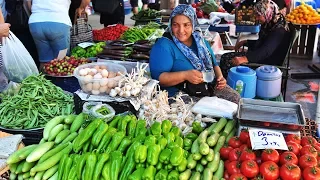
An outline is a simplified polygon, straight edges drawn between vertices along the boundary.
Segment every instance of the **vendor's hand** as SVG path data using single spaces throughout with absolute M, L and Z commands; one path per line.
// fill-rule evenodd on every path
M 201 72 L 197 70 L 188 70 L 190 71 L 186 71 L 185 75 L 185 79 L 191 83 L 194 84 L 199 84 L 203 82 L 203 77 Z
M 241 64 L 248 63 L 248 61 L 247 57 L 243 56 L 241 57 L 234 57 L 232 60 L 232 64 L 235 66 L 237 66 Z
M 234 50 L 237 51 L 247 42 L 245 41 L 240 41 L 239 43 L 238 41 L 234 47 Z
M 0 37 L 8 37 L 9 35 L 10 26 L 12 26 L 8 23 L 1 23 L 0 26 Z
M 226 79 L 222 76 L 221 76 L 217 78 L 217 82 L 216 87 L 218 90 L 223 89 L 226 85 Z

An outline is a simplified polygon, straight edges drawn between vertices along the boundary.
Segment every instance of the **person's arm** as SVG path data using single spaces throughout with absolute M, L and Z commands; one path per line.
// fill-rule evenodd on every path
M 2 12 L 1 7 L 0 9 L 0 21 L 1 25 L 2 23 L 6 23 L 5 22 Z
M 286 32 L 284 29 L 282 29 L 278 28 L 271 32 L 271 33 L 262 45 L 258 48 L 252 51 L 248 51 L 248 52 L 246 55 L 246 57 L 249 62 L 258 63 L 264 63 L 263 61 L 268 57 L 272 55 L 277 48 L 279 48 L 279 45 L 284 36 Z
M 81 0 L 81 4 L 80 5 L 76 10 L 76 12 L 80 18 L 82 12 L 84 12 L 86 7 L 90 4 L 90 0 Z

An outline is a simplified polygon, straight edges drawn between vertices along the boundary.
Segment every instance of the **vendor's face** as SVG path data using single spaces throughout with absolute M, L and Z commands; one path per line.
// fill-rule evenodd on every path
M 185 44 L 189 44 L 190 40 L 191 40 L 192 28 L 192 23 L 190 19 L 187 16 L 183 15 L 178 15 L 173 18 L 171 26 L 172 26 L 172 31 L 174 36 L 180 41 Z
M 262 15 L 260 15 L 256 14 L 256 20 L 260 22 L 262 24 L 264 24 L 266 21 L 265 17 Z

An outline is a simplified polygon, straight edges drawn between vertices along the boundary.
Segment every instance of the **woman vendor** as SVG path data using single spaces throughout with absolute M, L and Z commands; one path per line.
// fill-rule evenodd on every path
M 228 86 L 226 84 L 226 80 L 222 75 L 220 68 L 217 64 L 209 44 L 196 29 L 198 25 L 198 21 L 194 9 L 189 5 L 181 4 L 176 7 L 171 14 L 167 31 L 162 38 L 158 39 L 156 43 L 153 46 L 150 56 L 150 70 L 152 78 L 159 80 L 161 87 L 169 92 L 169 96 L 174 96 L 182 86 L 188 84 L 189 87 L 196 89 L 198 88 L 213 91 L 209 94 L 237 103 L 240 97 L 238 93 Z M 203 78 L 202 71 L 214 71 L 215 77 L 215 85 L 211 84 L 205 84 Z
M 273 1 L 267 0 L 261 0 L 255 4 L 254 8 L 256 12 L 256 18 L 260 21 L 261 25 L 261 29 L 259 33 L 259 39 L 255 41 L 247 40 L 249 41 L 242 41 L 238 42 L 235 46 L 236 51 L 244 45 L 248 45 L 248 50 L 245 56 L 239 57 L 235 57 L 231 60 L 225 59 L 221 60 L 220 65 L 225 75 L 225 70 L 238 65 L 245 63 L 255 63 L 273 65 L 277 65 L 281 66 L 285 58 L 290 44 L 291 38 L 291 33 L 289 32 L 289 28 L 283 15 L 278 11 L 278 7 Z M 224 61 L 231 61 L 229 62 L 222 62 Z

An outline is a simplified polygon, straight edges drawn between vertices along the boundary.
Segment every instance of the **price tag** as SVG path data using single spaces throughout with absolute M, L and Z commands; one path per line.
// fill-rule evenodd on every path
M 256 150 L 259 149 L 275 149 L 288 150 L 285 140 L 282 133 L 276 132 L 276 131 L 260 129 L 249 129 L 249 133 L 251 142 L 252 149 Z
M 60 50 L 58 55 L 57 58 L 58 59 L 62 59 L 66 56 L 67 52 L 68 48 L 67 49 L 61 50 Z
M 234 24 L 230 24 L 229 27 L 229 32 L 230 36 L 236 36 L 236 26 Z
M 80 46 L 80 47 L 85 49 L 86 48 L 90 46 L 92 46 L 96 44 L 94 43 L 88 42 L 84 42 L 77 45 Z

